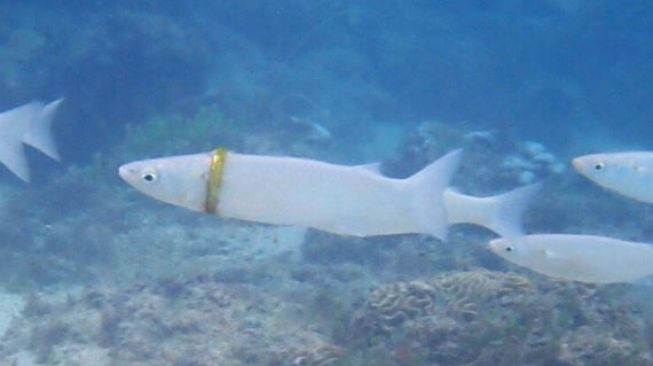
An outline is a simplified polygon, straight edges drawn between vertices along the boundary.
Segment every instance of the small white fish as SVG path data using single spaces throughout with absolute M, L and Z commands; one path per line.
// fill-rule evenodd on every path
M 342 235 L 365 236 L 413 233 L 429 234 L 441 239 L 445 239 L 449 222 L 447 218 L 448 205 L 460 205 L 454 214 L 454 222 L 470 222 L 487 226 L 492 229 L 505 230 L 507 234 L 520 232 L 519 221 L 510 223 L 493 216 L 525 207 L 530 195 L 524 194 L 506 195 L 503 199 L 475 198 L 452 192 L 445 194 L 445 189 L 459 164 L 460 150 L 451 152 L 409 178 L 403 179 L 388 178 L 378 173 L 378 163 L 359 166 L 346 166 L 299 158 L 249 155 L 239 154 L 219 149 L 214 153 L 209 153 L 145 160 L 123 165 L 119 170 L 120 176 L 136 189 L 159 200 L 196 211 L 214 213 L 220 216 L 270 224 L 304 226 Z M 215 174 L 214 164 L 217 155 L 222 162 L 219 167 L 220 174 Z
M 59 99 L 46 105 L 39 102 L 32 102 L 15 108 L 0 114 L 0 162 L 23 181 L 28 182 L 30 177 L 29 170 L 23 144 L 32 146 L 55 160 L 60 160 L 51 132 L 51 126 L 55 112 L 63 99 Z
M 644 202 L 653 203 L 653 152 L 643 152 L 629 152 L 594 154 L 582 156 L 573 159 L 572 164 L 575 170 L 595 183 L 603 187 L 614 191 L 625 196 Z
M 653 246 L 645 243 L 631 242 L 605 237 L 585 235 L 550 234 L 538 234 L 512 238 L 501 238 L 490 241 L 489 246 L 494 253 L 515 264 L 552 277 L 569 280 L 592 283 L 605 283 L 630 282 L 653 274 Z

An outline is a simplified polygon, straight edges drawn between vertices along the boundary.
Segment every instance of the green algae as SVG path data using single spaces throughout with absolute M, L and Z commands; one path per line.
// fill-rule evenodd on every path
M 234 133 L 236 126 L 234 122 L 226 117 L 218 107 L 214 105 L 200 107 L 193 115 L 173 114 L 157 115 L 140 124 L 128 127 L 125 141 L 123 148 L 129 151 L 129 155 L 138 156 L 160 156 L 211 150 Z

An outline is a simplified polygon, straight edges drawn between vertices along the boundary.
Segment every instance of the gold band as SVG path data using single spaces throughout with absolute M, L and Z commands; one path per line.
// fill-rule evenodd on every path
M 226 163 L 227 150 L 223 148 L 217 148 L 212 154 L 209 174 L 209 178 L 207 182 L 207 193 L 206 198 L 205 211 L 212 214 L 216 213 L 218 201 L 218 195 L 222 180 L 225 161 Z

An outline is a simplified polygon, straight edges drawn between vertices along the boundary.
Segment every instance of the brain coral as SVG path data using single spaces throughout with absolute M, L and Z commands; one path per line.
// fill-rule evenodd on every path
M 367 302 L 365 308 L 357 313 L 353 320 L 352 325 L 356 335 L 367 334 L 388 334 L 408 320 L 432 315 L 437 312 L 444 311 L 455 320 L 471 321 L 478 316 L 479 307 L 490 303 L 505 304 L 512 304 L 532 298 L 533 286 L 526 278 L 514 275 L 504 275 L 492 272 L 476 271 L 478 272 L 460 272 L 437 276 L 427 281 L 417 280 L 417 281 L 393 283 L 382 287 L 373 292 Z
M 484 271 L 444 273 L 427 280 L 391 283 L 375 290 L 353 317 L 350 326 L 353 348 L 350 352 L 377 365 L 412 365 L 416 364 L 457 365 L 560 365 L 616 364 L 643 365 L 652 364 L 644 345 L 643 333 L 627 311 L 604 300 L 594 287 L 560 282 L 537 283 L 526 277 L 514 274 Z

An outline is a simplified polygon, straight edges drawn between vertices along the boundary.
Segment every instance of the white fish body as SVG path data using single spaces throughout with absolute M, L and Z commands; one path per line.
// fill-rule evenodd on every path
M 511 238 L 501 238 L 492 240 L 489 245 L 491 250 L 508 261 L 542 274 L 556 278 L 589 283 L 606 283 L 629 282 L 648 276 L 653 275 L 653 246 L 645 243 L 631 242 L 605 237 L 586 235 L 548 234 L 537 234 Z
M 344 166 L 300 158 L 248 155 L 229 152 L 225 160 L 215 213 L 220 216 L 271 224 L 304 226 L 338 234 L 364 236 L 409 233 L 426 233 L 443 239 L 446 235 L 446 215 L 442 202 L 443 192 L 459 163 L 461 151 L 454 151 L 407 179 L 391 179 L 378 174 L 368 167 Z M 121 177 L 144 193 L 169 203 L 199 211 L 205 211 L 210 164 L 212 153 L 149 160 L 128 164 L 120 168 Z M 152 181 L 146 181 L 141 178 L 148 174 L 157 178 Z
M 457 152 L 409 179 L 401 180 L 388 178 L 367 169 L 330 164 L 312 160 L 249 155 L 230 154 L 225 169 L 220 195 L 220 201 L 217 212 L 222 216 L 275 224 L 305 226 L 339 234 L 363 236 L 409 233 L 426 233 L 443 238 L 446 231 L 446 218 L 442 203 L 442 194 L 458 164 L 459 157 Z
M 593 154 L 575 158 L 572 162 L 575 169 L 581 174 L 600 186 L 611 190 L 628 197 L 644 202 L 653 203 L 653 152 L 640 151 L 642 152 L 628 152 Z
M 28 182 L 30 177 L 29 170 L 23 144 L 27 144 L 39 150 L 57 161 L 59 157 L 51 132 L 51 125 L 56 109 L 64 99 L 59 99 L 46 105 L 39 102 L 32 102 L 15 108 L 0 114 L 0 162 L 22 180 Z
M 299 158 L 249 155 L 230 152 L 226 154 L 216 207 L 206 208 L 212 153 L 199 154 L 138 161 L 120 167 L 119 173 L 122 178 L 138 190 L 159 200 L 201 212 L 213 211 L 219 216 L 270 224 L 304 226 L 342 235 L 365 236 L 414 233 L 429 234 L 441 239 L 445 239 L 448 226 L 446 202 L 464 201 L 466 196 L 457 194 L 445 199 L 444 192 L 459 163 L 461 151 L 453 151 L 409 178 L 403 179 L 388 178 L 378 173 L 376 165 L 346 166 Z M 525 205 L 526 196 L 514 205 Z M 458 220 L 464 221 L 463 215 L 458 214 Z M 514 232 L 520 228 L 510 228 Z

